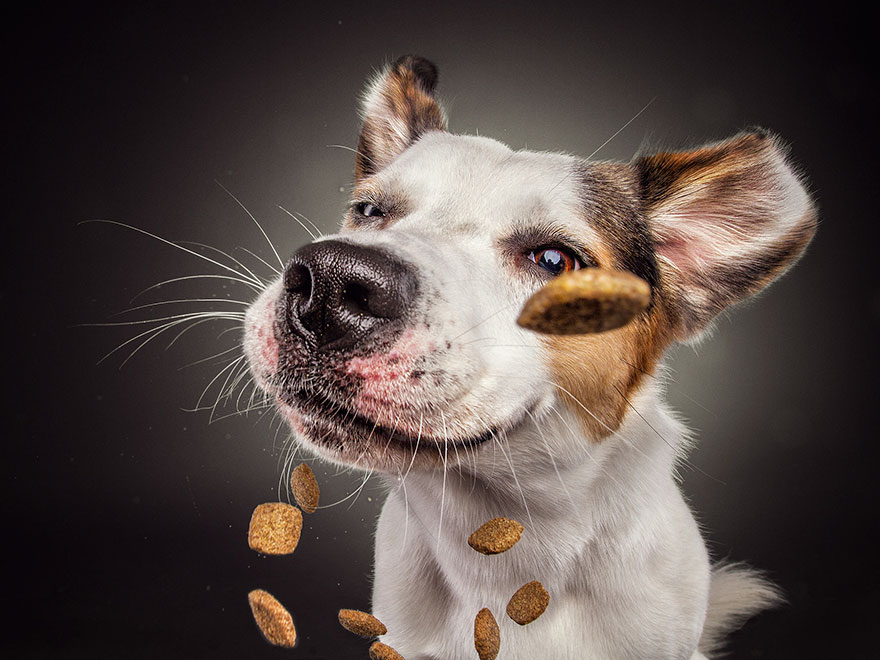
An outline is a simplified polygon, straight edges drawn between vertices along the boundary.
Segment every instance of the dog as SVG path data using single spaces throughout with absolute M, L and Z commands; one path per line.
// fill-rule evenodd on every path
M 762 290 L 800 258 L 815 231 L 818 219 L 813 201 L 779 138 L 757 129 L 692 150 L 638 156 L 630 162 L 593 162 L 562 154 L 515 151 L 488 137 L 452 135 L 436 96 L 437 68 L 424 58 L 406 55 L 369 82 L 362 103 L 363 125 L 357 145 L 353 194 L 339 232 L 296 249 L 278 279 L 266 287 L 246 314 L 244 346 L 255 381 L 274 401 L 300 444 L 326 460 L 381 475 L 390 485 L 376 532 L 373 612 L 389 629 L 381 639 L 409 660 L 475 659 L 474 616 L 488 606 L 500 625 L 501 658 L 686 659 L 714 657 L 728 631 L 779 599 L 776 588 L 742 564 L 712 564 L 697 524 L 676 483 L 676 469 L 691 441 L 687 431 L 664 404 L 659 373 L 666 348 L 702 337 L 718 313 Z M 651 302 L 645 311 L 621 329 L 580 336 L 538 335 L 514 323 L 529 296 L 560 273 L 591 267 L 629 271 L 650 284 Z M 484 521 L 501 516 L 517 520 L 526 528 L 519 543 L 505 553 L 487 557 L 468 547 L 467 539 Z M 523 627 L 504 616 L 507 602 L 520 585 L 539 580 L 550 595 L 549 606 L 537 620 Z

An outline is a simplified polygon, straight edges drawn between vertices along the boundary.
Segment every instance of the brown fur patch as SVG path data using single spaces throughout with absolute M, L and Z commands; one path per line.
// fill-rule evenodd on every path
M 670 323 L 663 304 L 655 303 L 650 310 L 622 328 L 600 334 L 543 337 L 542 341 L 548 353 L 555 381 L 560 388 L 559 398 L 578 418 L 587 437 L 594 441 L 599 441 L 617 431 L 628 410 L 633 396 L 644 377 L 651 376 L 663 352 L 671 340 Z

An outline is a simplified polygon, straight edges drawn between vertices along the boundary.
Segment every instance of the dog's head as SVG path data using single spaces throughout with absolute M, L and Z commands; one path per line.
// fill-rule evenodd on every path
M 434 96 L 436 67 L 412 55 L 398 60 L 371 83 L 363 99 L 363 127 L 358 144 L 353 198 L 339 233 L 306 245 L 292 255 L 281 277 L 266 289 L 247 313 L 245 348 L 259 385 L 273 396 L 300 440 L 331 460 L 387 471 L 439 465 L 478 455 L 528 422 L 538 432 L 542 417 L 558 407 L 577 417 L 586 436 L 598 442 L 620 427 L 632 397 L 670 342 L 696 337 L 722 309 L 759 291 L 794 262 L 815 232 L 815 208 L 777 139 L 763 132 L 750 132 L 691 151 L 640 157 L 629 163 L 589 162 L 567 155 L 513 150 L 491 139 L 447 133 L 444 113 Z M 592 336 L 539 336 L 515 325 L 523 301 L 552 278 L 563 271 L 593 266 L 630 271 L 650 284 L 653 298 L 647 311 L 623 328 Z

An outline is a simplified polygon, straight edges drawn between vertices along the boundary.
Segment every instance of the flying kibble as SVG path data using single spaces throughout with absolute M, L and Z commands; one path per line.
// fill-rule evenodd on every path
M 622 327 L 647 308 L 651 298 L 651 289 L 647 282 L 629 272 L 609 270 L 598 268 L 582 268 L 555 277 L 526 301 L 517 320 L 520 326 L 542 333 L 560 335 L 598 333 Z
M 302 524 L 302 514 L 296 507 L 282 502 L 263 503 L 255 508 L 251 518 L 248 533 L 248 541 L 250 548 L 262 553 L 272 555 L 283 555 L 292 553 L 296 548 L 301 534 Z
M 497 517 L 481 525 L 468 539 L 468 543 L 473 549 L 486 555 L 498 554 L 507 551 L 520 540 L 524 528 L 519 522 L 503 517 Z
M 348 609 L 340 609 L 338 615 L 338 620 L 343 627 L 353 633 L 365 637 L 372 637 L 386 634 L 387 630 L 386 626 L 374 616 L 368 613 L 356 610 Z
M 294 469 L 291 475 L 291 489 L 296 501 L 304 512 L 309 514 L 314 513 L 318 505 L 320 491 L 313 472 L 307 464 L 303 463 Z
M 537 581 L 532 581 L 519 588 L 510 599 L 506 608 L 506 613 L 512 620 L 521 625 L 525 625 L 537 619 L 547 608 L 550 598 L 548 593 L 541 583 Z
M 491 611 L 487 608 L 482 608 L 475 617 L 474 628 L 474 644 L 480 660 L 495 660 L 500 650 L 500 631 L 497 623 Z
M 401 654 L 391 647 L 378 641 L 372 644 L 369 649 L 369 654 L 370 660 L 405 660 Z
M 286 648 L 293 648 L 296 641 L 296 631 L 290 614 L 272 595 L 265 591 L 259 589 L 251 591 L 248 595 L 248 600 L 255 620 L 260 630 L 264 636 L 271 644 Z

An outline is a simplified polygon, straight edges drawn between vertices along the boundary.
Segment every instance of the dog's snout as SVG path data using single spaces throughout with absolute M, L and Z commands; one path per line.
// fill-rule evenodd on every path
M 399 325 L 394 323 L 405 316 L 416 296 L 417 280 L 411 267 L 383 249 L 333 240 L 328 240 L 306 245 L 295 252 L 286 266 L 284 274 L 286 313 L 289 329 L 312 343 L 318 348 L 343 350 L 352 348 L 360 342 Z

